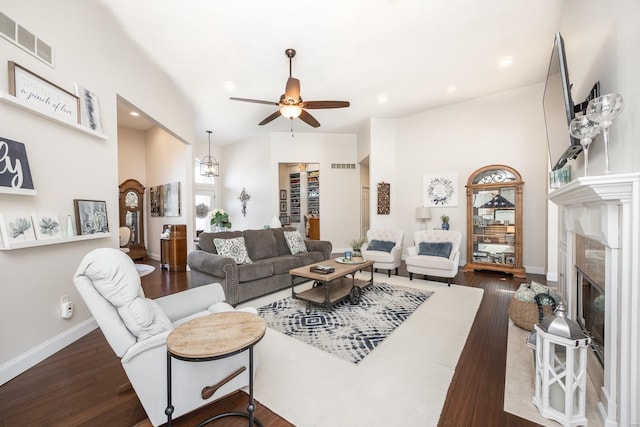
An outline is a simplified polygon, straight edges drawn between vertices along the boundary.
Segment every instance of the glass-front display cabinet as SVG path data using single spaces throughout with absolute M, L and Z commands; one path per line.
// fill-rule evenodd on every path
M 467 197 L 467 262 L 463 271 L 484 270 L 500 271 L 520 278 L 526 278 L 526 273 L 522 263 L 522 196 L 524 183 L 516 170 L 508 166 L 502 165 L 489 165 L 477 170 L 468 178 L 466 187 Z
M 134 179 L 128 179 L 119 186 L 120 195 L 119 200 L 119 216 L 120 226 L 126 226 L 131 229 L 130 250 L 129 255 L 133 260 L 142 259 L 147 257 L 147 251 L 145 247 L 144 236 L 144 215 L 143 204 L 145 187 L 138 181 Z

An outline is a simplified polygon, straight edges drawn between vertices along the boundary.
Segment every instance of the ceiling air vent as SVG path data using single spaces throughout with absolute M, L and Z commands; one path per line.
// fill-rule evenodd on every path
M 355 169 L 357 165 L 349 163 L 351 164 L 349 164 L 339 163 L 341 164 L 336 163 L 332 163 L 331 165 L 331 169 Z
M 15 45 L 23 49 L 47 64 L 53 67 L 53 48 L 31 32 L 17 23 L 6 15 L 0 12 L 0 35 Z

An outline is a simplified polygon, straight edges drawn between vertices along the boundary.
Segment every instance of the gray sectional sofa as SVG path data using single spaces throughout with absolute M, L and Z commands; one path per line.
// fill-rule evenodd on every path
M 197 249 L 188 255 L 187 263 L 190 269 L 191 285 L 196 286 L 217 282 L 223 286 L 226 297 L 226 302 L 234 306 L 242 302 L 292 286 L 291 276 L 287 273 L 291 269 L 330 259 L 332 245 L 330 241 L 304 240 L 308 252 L 292 255 L 285 238 L 284 231 L 295 231 L 294 227 L 283 228 L 207 233 L 200 233 Z M 253 263 L 238 265 L 233 258 L 218 255 L 213 238 L 229 239 L 244 236 L 246 250 Z

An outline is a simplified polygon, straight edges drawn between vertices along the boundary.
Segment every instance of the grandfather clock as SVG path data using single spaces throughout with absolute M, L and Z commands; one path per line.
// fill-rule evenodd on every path
M 128 226 L 131 230 L 130 257 L 135 260 L 142 259 L 147 257 L 147 252 L 144 241 L 144 212 L 143 208 L 144 194 L 145 187 L 138 181 L 134 179 L 128 179 L 119 185 L 120 196 L 119 197 L 119 216 L 120 226 Z

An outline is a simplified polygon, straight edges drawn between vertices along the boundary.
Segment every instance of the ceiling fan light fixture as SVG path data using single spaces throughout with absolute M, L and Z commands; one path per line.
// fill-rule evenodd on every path
M 299 117 L 302 111 L 301 107 L 297 105 L 283 105 L 280 109 L 280 113 L 285 117 L 291 119 L 293 119 Z
M 219 177 L 219 163 L 211 154 L 210 139 L 212 131 L 207 131 L 209 140 L 209 155 L 204 157 L 200 163 L 200 175 L 208 177 Z

